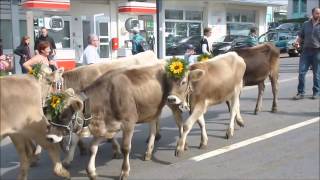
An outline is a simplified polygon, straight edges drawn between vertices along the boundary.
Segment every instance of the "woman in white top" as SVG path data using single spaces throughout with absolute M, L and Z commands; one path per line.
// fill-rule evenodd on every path
M 36 55 L 29 60 L 24 63 L 23 66 L 25 68 L 29 71 L 33 70 L 32 69 L 32 66 L 39 63 L 45 64 L 49 66 L 52 65 L 56 67 L 56 65 L 54 61 L 49 61 L 48 58 L 50 54 L 51 49 L 50 48 L 50 43 L 46 41 L 41 41 L 43 42 L 40 42 L 37 49 L 39 53 L 40 54 Z
M 211 35 L 212 33 L 212 29 L 208 27 L 204 28 L 204 36 L 201 40 L 200 42 L 201 46 L 200 45 L 201 49 L 201 54 L 211 54 L 210 51 L 211 48 L 209 46 L 208 39 Z

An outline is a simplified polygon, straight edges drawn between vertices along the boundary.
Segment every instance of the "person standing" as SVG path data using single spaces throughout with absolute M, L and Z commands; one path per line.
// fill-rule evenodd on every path
M 132 43 L 132 54 L 134 55 L 144 51 L 143 45 L 142 45 L 145 40 L 139 33 L 139 30 L 135 28 L 131 31 L 133 32 Z
M 82 63 L 83 64 L 92 64 L 101 62 L 100 59 L 100 57 L 98 52 L 99 42 L 100 44 L 98 36 L 94 34 L 90 34 L 88 37 L 88 46 L 86 47 L 80 60 Z
M 36 39 L 34 47 L 35 53 L 36 55 L 40 53 L 39 51 L 38 53 L 38 47 L 40 42 L 44 41 L 48 41 L 50 44 L 50 54 L 48 58 L 50 59 L 48 60 L 52 60 L 53 58 L 56 54 L 56 46 L 54 41 L 53 38 L 51 38 L 48 34 L 48 30 L 44 27 L 43 26 L 40 30 L 40 36 Z
M 258 43 L 257 28 L 255 27 L 251 27 L 250 30 L 249 34 L 245 42 L 247 46 L 252 47 L 257 45 Z
M 303 41 L 302 53 L 299 62 L 299 80 L 297 89 L 298 91 L 297 95 L 292 98 L 295 100 L 303 99 L 305 94 L 305 76 L 311 65 L 313 72 L 313 92 L 312 99 L 319 99 L 320 95 L 320 8 L 318 7 L 312 9 L 312 18 L 304 23 L 301 30 L 298 35 L 298 37 L 294 45 L 298 48 Z
M 38 54 L 33 57 L 29 60 L 24 63 L 23 62 L 23 66 L 28 72 L 32 70 L 32 67 L 36 64 L 40 64 L 38 63 L 45 64 L 50 67 L 50 65 L 54 66 L 56 69 L 56 66 L 55 61 L 49 61 L 48 57 L 49 57 L 51 51 L 50 47 L 50 43 L 47 41 L 41 41 L 38 45 L 38 50 L 37 48 Z
M 211 53 L 210 54 L 210 49 L 211 49 L 209 45 L 209 38 L 210 38 L 212 33 L 212 29 L 208 27 L 204 28 L 204 35 L 200 42 L 200 53 L 202 54 L 206 54 L 210 55 Z
M 24 62 L 29 61 L 27 60 L 31 59 L 31 54 L 29 46 L 30 41 L 30 37 L 28 36 L 23 36 L 21 40 L 21 42 L 19 46 L 14 50 L 14 53 L 20 56 L 20 60 L 19 63 L 21 67 L 22 73 L 24 74 L 28 73 L 27 68 L 26 70 L 23 66 Z
M 188 62 L 189 65 L 191 65 L 195 63 L 196 63 L 196 58 L 195 54 L 196 54 L 195 48 L 192 44 L 188 44 L 187 47 L 187 49 L 184 55 L 184 59 L 187 63 Z

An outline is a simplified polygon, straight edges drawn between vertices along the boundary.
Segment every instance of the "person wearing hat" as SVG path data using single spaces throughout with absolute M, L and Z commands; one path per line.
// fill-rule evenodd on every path
M 142 44 L 145 40 L 143 36 L 139 34 L 139 29 L 137 28 L 133 28 L 132 31 L 133 35 L 132 40 L 132 53 L 133 55 L 137 54 L 141 52 L 144 52 L 144 49 Z
M 195 53 L 196 55 L 195 48 L 192 44 L 188 44 L 187 47 L 187 49 L 184 56 L 184 60 L 188 62 L 190 66 L 191 65 L 194 64 L 196 62 L 196 58 Z

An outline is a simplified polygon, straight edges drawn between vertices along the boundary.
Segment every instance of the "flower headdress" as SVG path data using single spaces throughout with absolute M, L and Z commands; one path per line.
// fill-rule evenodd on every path
M 40 63 L 36 63 L 38 64 L 33 65 L 31 70 L 30 70 L 28 74 L 32 75 L 37 79 L 39 79 L 41 74 L 41 70 L 42 64 Z
M 56 120 L 59 115 L 63 109 L 64 106 L 65 94 L 61 93 L 52 93 L 48 98 L 46 102 L 47 107 L 46 112 L 47 113 L 50 115 L 52 120 Z
M 203 54 L 197 57 L 197 61 L 200 62 L 204 62 L 212 58 L 214 56 L 204 53 L 206 54 Z
M 188 68 L 188 62 L 180 58 L 172 57 L 168 62 L 166 66 L 166 71 L 168 74 L 170 76 L 177 79 L 181 79 L 185 74 Z

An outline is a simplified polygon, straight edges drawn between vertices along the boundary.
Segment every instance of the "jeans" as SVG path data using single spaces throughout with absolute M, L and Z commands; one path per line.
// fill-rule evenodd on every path
M 300 58 L 299 65 L 299 76 L 298 93 L 301 94 L 305 94 L 305 76 L 311 65 L 313 72 L 313 95 L 320 96 L 320 50 L 318 49 L 305 49 L 305 51 L 304 49 Z

